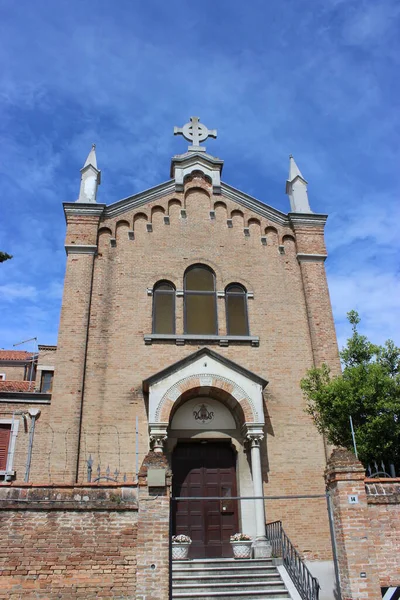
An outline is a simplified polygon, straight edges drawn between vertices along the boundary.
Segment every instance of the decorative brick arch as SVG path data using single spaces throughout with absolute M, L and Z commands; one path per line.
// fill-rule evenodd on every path
M 178 399 L 185 395 L 204 394 L 204 389 L 208 389 L 212 391 L 212 397 L 225 403 L 232 411 L 237 413 L 237 407 L 239 406 L 245 423 L 258 423 L 260 419 L 253 401 L 243 389 L 230 379 L 216 374 L 193 374 L 178 381 L 167 390 L 162 397 L 155 411 L 155 423 L 169 423 L 173 409 Z

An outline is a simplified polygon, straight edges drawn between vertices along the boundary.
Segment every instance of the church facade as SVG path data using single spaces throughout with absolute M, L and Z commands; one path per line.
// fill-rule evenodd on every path
M 180 131 L 191 143 L 186 153 L 172 158 L 170 181 L 142 193 L 108 206 L 95 203 L 100 177 L 93 148 L 84 164 L 79 201 L 65 204 L 67 264 L 57 354 L 57 369 L 52 392 L 51 420 L 60 441 L 51 448 L 51 480 L 84 481 L 88 459 L 134 478 L 135 448 L 138 442 L 140 458 L 150 449 L 166 454 L 177 471 L 174 492 L 177 496 L 269 496 L 310 495 L 324 492 L 325 444 L 307 415 L 299 383 L 308 368 L 325 362 L 338 372 L 340 366 L 324 265 L 325 258 L 324 227 L 327 216 L 311 213 L 307 196 L 307 184 L 291 157 L 287 188 L 292 210 L 287 216 L 220 181 L 223 162 L 207 153 L 200 143 L 210 132 L 195 118 Z M 209 539 L 222 546 L 224 531 L 242 530 L 262 539 L 265 517 L 248 501 L 237 504 L 234 515 L 219 516 L 218 531 L 207 531 L 207 510 L 216 510 L 210 501 L 199 532 L 194 515 L 176 515 L 179 533 L 188 532 L 202 547 Z M 305 501 L 299 515 L 299 532 L 318 518 L 319 540 L 309 552 L 313 557 L 328 557 L 330 549 L 325 501 Z M 293 509 L 289 502 L 270 502 L 269 517 L 286 519 Z M 206 464 L 221 453 L 221 465 L 204 466 L 198 457 L 203 456 Z M 193 474 L 188 473 L 187 461 L 199 466 Z M 136 419 L 138 423 L 138 440 L 134 438 Z
M 229 557 L 229 536 L 240 531 L 252 536 L 255 556 L 266 557 L 271 551 L 265 535 L 265 523 L 279 520 L 306 560 L 329 564 L 333 558 L 323 477 L 329 450 L 306 411 L 299 382 L 309 368 L 327 363 L 335 374 L 341 371 L 324 263 L 327 255 L 324 239 L 326 215 L 313 213 L 308 202 L 307 183 L 291 156 L 286 190 L 291 208 L 287 215 L 221 181 L 223 161 L 209 154 L 201 143 L 215 134 L 194 118 L 181 129 L 174 129 L 191 143 L 187 151 L 172 158 L 169 180 L 139 194 L 107 205 L 95 201 L 101 177 L 93 147 L 81 172 L 81 185 L 78 201 L 64 204 L 66 223 L 66 272 L 57 348 L 42 347 L 51 358 L 39 358 L 42 372 L 54 373 L 51 390 L 36 386 L 36 397 L 25 389 L 29 410 L 41 401 L 31 450 L 30 483 L 72 486 L 100 480 L 134 482 L 148 452 L 165 456 L 172 471 L 172 532 L 190 535 L 192 557 Z M 13 485 L 23 481 L 29 440 L 21 428 L 14 440 L 14 464 L 8 468 Z M 14 392 L 0 408 L 20 420 Z M 4 428 L 11 418 L 3 413 Z

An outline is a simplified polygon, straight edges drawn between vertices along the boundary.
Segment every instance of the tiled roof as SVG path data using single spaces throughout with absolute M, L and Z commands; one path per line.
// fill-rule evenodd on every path
M 34 355 L 30 352 L 17 350 L 0 350 L 0 360 L 9 361 L 30 361 Z
M 35 382 L 25 381 L 16 381 L 6 380 L 4 381 L 0 381 L 0 392 L 23 392 L 34 391 L 35 387 Z

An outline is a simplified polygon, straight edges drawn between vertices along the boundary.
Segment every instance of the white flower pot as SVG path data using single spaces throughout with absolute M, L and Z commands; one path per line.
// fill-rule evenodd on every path
M 177 543 L 173 542 L 172 545 L 172 560 L 186 560 L 188 557 L 189 550 L 190 546 L 190 543 Z
M 247 541 L 243 540 L 241 541 L 231 542 L 233 553 L 235 559 L 247 559 L 251 558 L 252 540 Z

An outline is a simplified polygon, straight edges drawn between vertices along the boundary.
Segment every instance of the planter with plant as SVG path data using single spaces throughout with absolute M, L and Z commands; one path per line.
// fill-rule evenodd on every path
M 180 534 L 182 535 L 178 535 L 172 536 L 172 560 L 186 560 L 188 557 L 189 549 L 192 542 L 191 538 L 188 536 Z
M 249 535 L 241 533 L 236 533 L 230 537 L 230 541 L 232 546 L 234 558 L 237 559 L 247 559 L 251 558 L 252 539 Z

